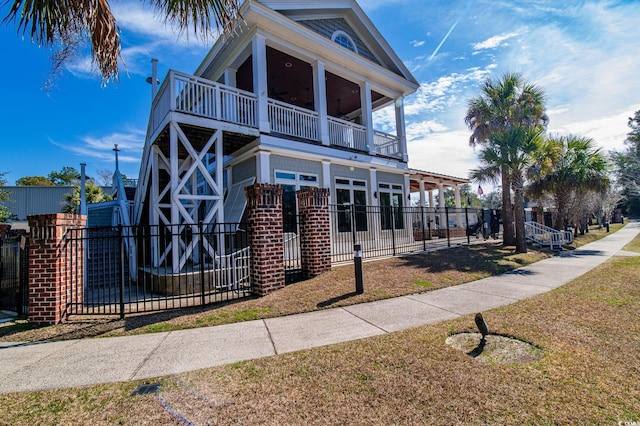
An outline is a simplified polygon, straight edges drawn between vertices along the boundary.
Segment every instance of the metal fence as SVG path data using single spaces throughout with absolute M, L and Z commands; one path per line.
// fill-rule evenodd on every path
M 13 311 L 19 314 L 25 314 L 28 309 L 28 240 L 23 236 L 0 239 L 0 309 Z
M 73 255 L 69 260 L 69 282 L 79 283 L 70 290 L 69 315 L 119 315 L 123 317 L 127 314 L 207 305 L 245 297 L 250 294 L 249 236 L 243 224 L 196 224 L 192 225 L 112 227 L 73 229 L 67 232 L 64 243 Z
M 489 211 L 475 208 L 466 208 L 458 209 L 450 208 L 438 209 L 422 207 L 364 206 L 352 205 L 334 205 L 330 206 L 332 235 L 332 262 L 337 263 L 353 260 L 355 243 L 361 245 L 363 256 L 367 258 L 375 258 L 428 250 L 471 242 L 472 239 L 487 238 L 491 235 Z

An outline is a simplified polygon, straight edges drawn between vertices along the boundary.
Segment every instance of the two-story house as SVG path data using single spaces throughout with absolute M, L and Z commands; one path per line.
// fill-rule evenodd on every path
M 410 188 L 403 101 L 406 96 L 416 91 L 419 85 L 355 0 L 245 0 L 240 9 L 242 17 L 234 37 L 218 39 L 193 75 L 171 70 L 159 85 L 156 66 L 151 80 L 154 96 L 140 174 L 134 223 L 165 224 L 225 222 L 240 222 L 245 204 L 243 188 L 256 182 L 280 184 L 284 187 L 283 206 L 286 230 L 295 227 L 296 190 L 306 187 L 329 188 L 332 205 L 401 206 L 408 204 Z M 396 119 L 377 124 L 375 112 L 388 107 Z

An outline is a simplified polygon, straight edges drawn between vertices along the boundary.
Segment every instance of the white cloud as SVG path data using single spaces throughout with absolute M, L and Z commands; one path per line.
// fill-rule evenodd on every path
M 409 43 L 414 47 L 420 47 L 424 45 L 425 43 L 425 41 L 423 40 L 413 40 Z
M 464 178 L 467 178 L 471 169 L 475 167 L 477 163 L 475 152 L 468 144 L 469 132 L 464 130 L 456 130 L 430 134 L 418 139 L 411 140 L 408 144 L 409 157 L 410 161 L 409 166 L 412 168 Z
M 519 36 L 523 32 L 517 31 L 493 36 L 481 42 L 476 43 L 472 45 L 473 50 L 477 51 L 489 49 L 494 49 L 501 46 L 506 44 L 504 42 L 512 38 Z
M 99 137 L 89 135 L 81 137 L 79 142 L 61 142 L 50 139 L 50 142 L 56 146 L 73 153 L 84 158 L 91 158 L 106 161 L 112 161 L 114 158 L 114 145 L 117 144 L 120 151 L 119 156 L 120 161 L 126 163 L 139 163 L 140 159 L 140 154 L 144 145 L 145 133 L 139 130 L 133 129 L 126 132 L 116 132 Z

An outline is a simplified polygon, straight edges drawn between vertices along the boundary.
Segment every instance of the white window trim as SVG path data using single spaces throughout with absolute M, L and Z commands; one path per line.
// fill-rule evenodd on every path
M 354 52 L 354 53 L 358 53 L 357 45 L 354 41 L 351 36 L 350 36 L 345 32 L 341 30 L 337 30 L 332 34 L 331 39 L 331 40 L 335 42 L 342 47 L 343 47 Z M 347 39 L 353 48 L 354 49 L 349 49 L 348 47 L 344 46 L 341 44 L 336 42 L 336 39 L 341 36 Z
M 320 187 L 319 175 L 313 173 L 301 172 L 297 172 L 288 170 L 276 169 L 274 172 L 274 183 L 278 184 L 289 185 L 295 185 L 297 191 L 303 186 L 306 187 Z M 276 173 L 286 173 L 295 175 L 295 179 L 278 178 Z M 300 175 L 315 177 L 317 179 L 314 181 L 306 181 L 300 179 Z

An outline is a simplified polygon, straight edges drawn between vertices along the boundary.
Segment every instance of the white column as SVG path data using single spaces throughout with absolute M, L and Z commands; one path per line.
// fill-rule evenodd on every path
M 424 208 L 426 204 L 425 195 L 426 197 L 425 190 L 425 184 L 424 180 L 420 180 L 419 183 L 419 184 L 420 206 Z
M 180 223 L 180 213 L 178 205 L 181 201 L 177 198 L 178 192 L 178 186 L 180 178 L 179 172 L 178 145 L 178 135 L 175 126 L 178 125 L 171 121 L 169 129 L 170 158 L 169 156 L 170 170 L 171 216 L 170 221 L 172 235 L 171 238 L 171 250 L 172 268 L 174 273 L 180 272 L 180 238 L 177 232 L 177 227 Z
M 252 41 L 252 59 L 253 85 L 254 91 L 258 98 L 258 116 L 259 130 L 266 133 L 270 132 L 270 126 L 268 114 L 268 95 L 267 72 L 266 47 L 266 38 L 260 34 L 256 34 Z
M 458 211 L 456 215 L 456 226 L 459 227 L 463 227 L 463 215 L 460 210 L 461 210 L 460 188 L 458 184 L 457 183 L 454 187 L 454 192 L 455 208 L 459 210 Z
M 322 187 L 325 188 L 331 189 L 331 177 L 330 168 L 331 162 L 327 160 L 323 160 L 322 163 Z
M 376 206 L 380 206 L 379 197 L 380 197 L 378 185 L 377 174 L 377 170 L 373 168 L 370 171 L 370 176 L 371 188 L 369 197 L 371 201 L 371 205 Z
M 366 127 L 367 134 L 366 139 L 370 155 L 375 153 L 375 147 L 373 133 L 372 99 L 371 94 L 371 86 L 369 82 L 365 81 L 360 86 L 362 121 L 362 125 Z
M 325 74 L 325 66 L 323 62 L 317 61 L 312 65 L 313 71 L 314 106 L 315 110 L 319 115 L 319 125 L 318 132 L 319 139 L 325 146 L 330 144 L 327 115 L 326 85 Z
M 434 197 L 433 190 L 429 190 L 428 193 L 428 197 L 430 213 L 429 214 L 432 229 L 434 226 L 435 228 L 435 210 Z
M 396 133 L 398 138 L 401 157 L 404 162 L 408 162 L 407 146 L 405 125 L 404 108 L 404 101 L 402 97 L 395 100 Z
M 410 175 L 405 173 L 404 178 L 404 194 L 405 200 L 404 202 L 406 206 L 410 206 L 411 202 L 411 198 L 410 193 L 411 195 L 410 180 Z
M 444 229 L 447 227 L 446 220 L 446 216 L 445 207 L 446 205 L 444 191 L 444 186 L 441 181 L 438 185 L 438 190 L 439 200 L 438 204 L 439 218 L 439 228 Z
M 256 155 L 257 181 L 257 183 L 271 183 L 270 162 L 270 153 L 266 152 L 258 152 Z
M 233 87 L 237 87 L 237 82 L 236 77 L 237 73 L 237 69 L 231 68 L 227 68 L 224 70 L 223 79 L 223 84 Z

